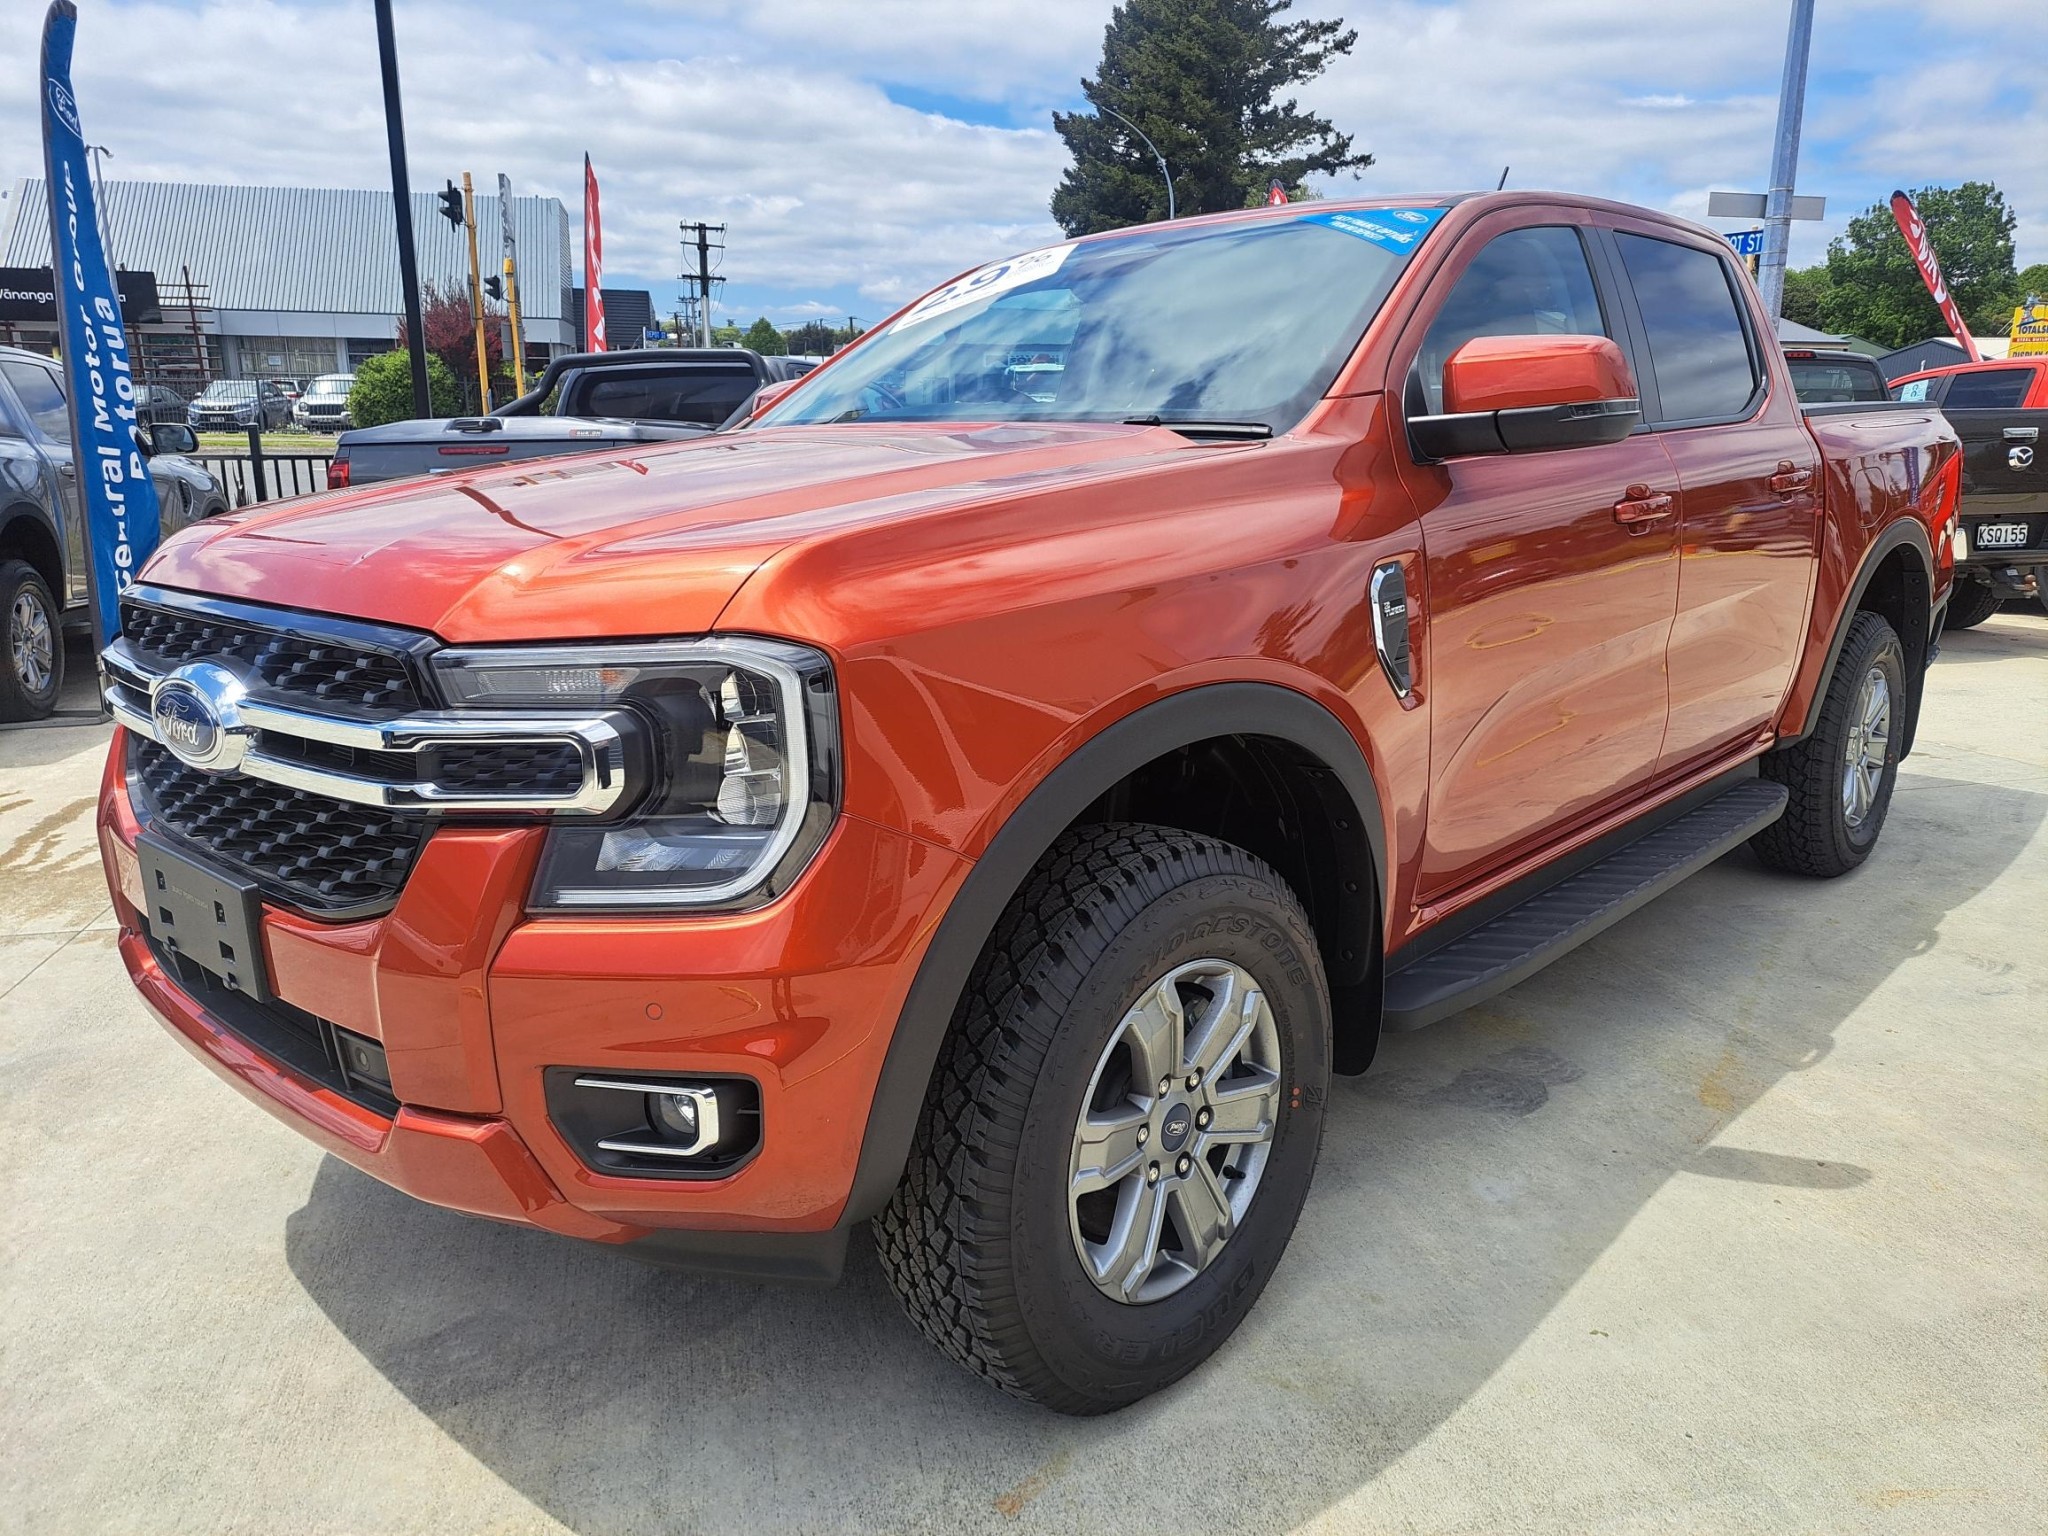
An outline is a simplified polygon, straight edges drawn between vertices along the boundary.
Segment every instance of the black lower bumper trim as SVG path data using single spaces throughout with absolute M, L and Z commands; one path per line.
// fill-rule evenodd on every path
M 778 1233 L 667 1229 L 618 1247 L 617 1251 L 639 1261 L 661 1267 L 726 1278 L 830 1286 L 840 1281 L 850 1236 L 845 1227 L 820 1232 Z

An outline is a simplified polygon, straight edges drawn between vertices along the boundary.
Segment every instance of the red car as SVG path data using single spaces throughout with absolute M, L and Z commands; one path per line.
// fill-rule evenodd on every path
M 1912 732 L 1950 578 L 1956 439 L 1935 410 L 1900 404 L 1800 408 L 1754 292 L 1715 233 L 1637 208 L 1543 193 L 1268 208 L 1093 236 L 983 267 L 924 297 L 731 429 L 695 440 L 378 485 L 225 518 L 168 541 L 127 596 L 123 634 L 104 657 L 117 731 L 102 792 L 101 837 L 133 981 L 172 1032 L 224 1078 L 336 1156 L 428 1201 L 657 1258 L 743 1273 L 832 1278 L 854 1224 L 872 1221 L 888 1278 L 936 1345 L 1004 1389 L 1069 1413 L 1114 1409 L 1186 1374 L 1233 1330 L 1279 1263 L 1311 1179 L 1331 1073 L 1364 1071 L 1379 1039 L 1497 993 L 1744 841 L 1778 868 L 1838 876 L 1872 851 Z

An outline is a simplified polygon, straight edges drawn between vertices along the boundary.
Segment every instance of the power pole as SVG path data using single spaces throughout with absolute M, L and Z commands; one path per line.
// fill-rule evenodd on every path
M 1780 315 L 1789 244 L 1789 232 L 1801 129 L 1813 14 L 1813 0 L 1793 0 L 1781 89 L 1769 186 L 1766 196 L 1764 246 L 1759 263 L 1758 284 L 1767 311 L 1775 319 Z
M 523 338 L 516 277 L 516 255 L 511 184 L 508 176 L 500 172 L 498 179 L 500 204 L 503 282 L 509 313 L 516 393 L 523 396 L 526 392 L 523 362 Z
M 463 182 L 463 215 L 466 228 L 469 259 L 469 277 L 475 353 L 479 386 L 479 411 L 487 414 L 491 407 L 487 360 L 479 250 L 476 231 L 474 196 L 471 174 L 465 170 Z
M 424 333 L 413 229 L 392 15 L 391 0 L 375 0 L 375 13 L 392 179 L 402 298 L 408 329 L 414 416 L 422 419 L 431 415 Z
M 685 236 L 683 243 L 687 259 L 693 233 L 696 250 L 696 270 L 681 273 L 682 280 L 696 283 L 699 298 L 697 318 L 700 344 L 707 348 L 711 346 L 711 316 L 713 283 L 723 279 L 714 279 L 710 265 L 710 255 L 713 250 L 723 251 L 723 241 L 713 243 L 711 235 L 724 235 L 725 226 L 696 222 L 683 222 L 679 226 Z

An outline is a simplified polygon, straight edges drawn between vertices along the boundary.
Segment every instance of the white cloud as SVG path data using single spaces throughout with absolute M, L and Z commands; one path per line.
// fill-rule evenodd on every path
M 1109 0 L 715 0 L 564 7 L 532 0 L 409 0 L 397 10 L 411 169 L 420 189 L 467 168 L 580 207 L 581 154 L 592 153 L 604 188 L 608 270 L 652 281 L 662 302 L 679 267 L 678 220 L 727 223 L 724 274 L 784 296 L 778 313 L 811 314 L 856 295 L 870 318 L 960 268 L 1055 237 L 1045 205 L 1067 159 L 1044 111 L 1070 100 L 1095 63 Z M 1330 192 L 1486 188 L 1511 164 L 1511 184 L 1590 191 L 1701 215 L 1708 188 L 1762 189 L 1788 0 L 1718 0 L 1711 6 L 1645 6 L 1636 0 L 1302 0 L 1297 15 L 1351 13 L 1359 47 L 1298 95 L 1380 157 L 1378 166 Z M 362 0 L 83 0 L 76 81 L 90 136 L 113 147 L 113 176 L 378 187 L 387 181 L 373 26 Z M 1816 259 L 1829 232 L 1894 186 L 1986 176 L 2003 186 L 2021 214 L 2021 262 L 2048 257 L 2048 128 L 2017 2 L 1957 0 L 1936 11 L 1893 0 L 1831 0 L 1819 19 L 1801 188 L 1830 196 L 1829 224 L 1799 231 L 1794 260 Z M 33 71 L 40 6 L 15 0 L 0 13 L 0 182 L 41 173 Z

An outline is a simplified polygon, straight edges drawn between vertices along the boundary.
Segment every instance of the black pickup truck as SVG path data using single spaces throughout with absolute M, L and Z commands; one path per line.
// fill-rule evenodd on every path
M 573 354 L 553 359 L 533 389 L 487 416 L 438 420 L 411 420 L 341 433 L 327 477 L 330 490 L 413 475 L 482 467 L 491 463 L 615 448 L 622 444 L 688 438 L 714 430 L 741 413 L 763 386 L 799 377 L 816 364 L 807 359 L 764 356 L 741 348 L 669 349 Z
M 2048 609 L 2048 358 L 2032 357 L 1965 364 L 1903 376 L 1891 384 L 1893 398 L 1938 405 L 1954 427 L 1963 447 L 1961 534 L 1965 547 L 1957 549 L 1956 580 L 1945 628 L 1958 631 L 1982 623 L 2006 601 L 2032 602 Z
M 40 719 L 53 711 L 63 683 L 65 630 L 88 625 L 86 545 L 61 367 L 51 358 L 21 349 L 0 346 L 0 722 Z M 221 483 L 196 462 L 179 456 L 194 451 L 197 439 L 186 425 L 155 421 L 140 428 L 158 498 L 164 536 L 227 508 Z

